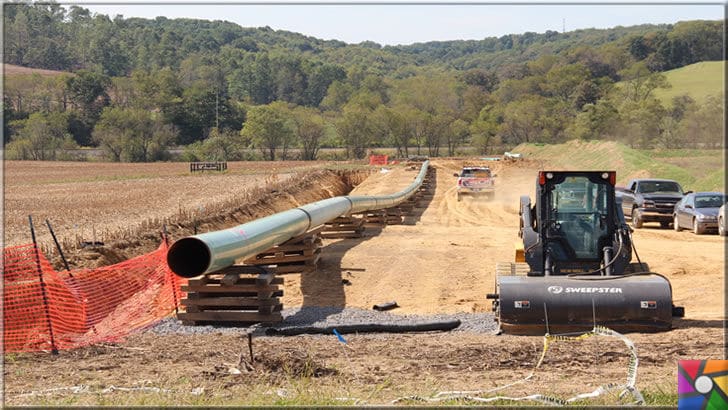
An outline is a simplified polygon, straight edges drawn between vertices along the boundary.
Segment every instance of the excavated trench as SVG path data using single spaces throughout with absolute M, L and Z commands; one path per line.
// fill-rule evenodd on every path
M 208 211 L 202 215 L 190 213 L 160 219 L 160 226 L 142 225 L 133 239 L 110 236 L 102 246 L 63 250 L 71 268 L 95 268 L 114 264 L 155 250 L 160 244 L 163 225 L 171 242 L 194 234 L 224 229 L 313 202 L 337 196 L 346 195 L 369 176 L 369 170 L 333 170 L 323 169 L 309 172 L 289 178 L 285 181 L 256 188 L 255 194 L 243 200 L 234 199 L 207 207 Z M 58 254 L 54 253 L 50 260 L 56 269 L 63 269 L 63 262 Z

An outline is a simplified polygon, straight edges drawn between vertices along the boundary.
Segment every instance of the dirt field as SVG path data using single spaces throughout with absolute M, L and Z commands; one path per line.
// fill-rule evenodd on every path
M 226 173 L 202 172 L 191 174 L 186 163 L 165 163 L 131 164 L 30 161 L 5 161 L 4 205 L 5 246 L 31 243 L 31 237 L 28 225 L 28 214 L 33 216 L 37 239 L 46 253 L 53 257 L 54 246 L 44 220 L 49 220 L 64 249 L 71 253 L 81 241 L 106 241 L 134 236 L 143 236 L 140 231 L 148 230 L 155 243 L 131 252 L 144 253 L 158 246 L 158 234 L 165 220 L 204 220 L 217 214 L 220 207 L 241 202 L 252 195 L 258 195 L 260 189 L 283 183 L 298 172 L 305 172 L 325 166 L 326 162 L 230 162 Z M 84 259 L 69 256 L 73 266 L 84 266 Z
M 146 333 L 133 336 L 122 344 L 91 347 L 51 356 L 45 353 L 5 356 L 5 399 L 7 404 L 150 404 L 250 404 L 387 404 L 399 397 L 413 395 L 430 396 L 442 390 L 492 389 L 523 378 L 532 370 L 543 348 L 543 338 L 452 333 L 392 335 L 351 335 L 346 349 L 332 336 L 261 337 L 254 340 L 255 370 L 234 375 L 228 372 L 247 356 L 247 343 L 239 337 L 230 335 L 159 336 Z M 493 291 L 495 262 L 512 260 L 518 225 L 517 205 L 520 194 L 533 195 L 537 165 L 525 161 L 512 165 L 493 163 L 499 187 L 494 200 L 466 198 L 461 202 L 455 200 L 453 173 L 463 165 L 460 161 L 436 160 L 437 180 L 434 198 L 420 214 L 408 218 L 404 225 L 388 226 L 379 232 L 369 231 L 363 239 L 326 240 L 319 271 L 302 277 L 286 276 L 284 306 L 347 306 L 370 308 L 373 304 L 393 300 L 401 306 L 396 313 L 481 312 L 491 309 L 484 295 Z M 698 235 L 649 227 L 636 231 L 633 237 L 641 258 L 672 281 L 675 304 L 685 306 L 686 318 L 675 322 L 675 329 L 667 333 L 626 335 L 636 344 L 639 360 L 637 387 L 645 394 L 648 404 L 676 404 L 677 360 L 724 358 L 725 344 L 723 336 L 724 240 L 716 235 Z M 629 356 L 622 342 L 596 337 L 580 343 L 557 342 L 532 380 L 496 393 L 515 397 L 539 393 L 564 398 L 590 391 L 604 383 L 624 383 Z M 356 194 L 392 193 L 409 184 L 416 173 L 397 166 L 389 173 L 376 173 L 356 189 Z M 621 403 L 614 395 L 587 403 L 596 404 Z M 352 282 L 350 286 L 341 285 L 343 277 Z M 411 400 L 403 404 L 421 404 Z
M 55 76 L 65 74 L 72 74 L 67 72 L 52 70 L 41 69 L 25 67 L 9 64 L 3 64 L 3 74 L 6 76 L 21 75 L 34 74 L 38 74 L 44 76 Z

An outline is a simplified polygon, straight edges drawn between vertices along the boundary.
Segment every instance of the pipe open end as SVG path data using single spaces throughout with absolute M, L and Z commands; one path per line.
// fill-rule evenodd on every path
M 187 237 L 177 241 L 169 248 L 167 256 L 167 261 L 168 265 L 173 272 L 179 276 L 187 278 L 191 278 L 199 276 L 205 273 L 211 262 L 211 254 L 209 249 L 203 241 L 193 237 Z

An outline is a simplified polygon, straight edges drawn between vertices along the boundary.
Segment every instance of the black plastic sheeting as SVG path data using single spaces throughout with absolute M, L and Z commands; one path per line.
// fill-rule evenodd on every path
M 438 331 L 448 331 L 457 328 L 461 324 L 460 320 L 431 322 L 412 324 L 404 324 L 400 325 L 394 324 L 360 324 L 322 327 L 304 326 L 281 328 L 269 328 L 265 330 L 265 334 L 271 336 L 291 336 L 305 334 L 333 334 L 334 328 L 340 334 L 363 333 L 400 333 L 415 332 Z

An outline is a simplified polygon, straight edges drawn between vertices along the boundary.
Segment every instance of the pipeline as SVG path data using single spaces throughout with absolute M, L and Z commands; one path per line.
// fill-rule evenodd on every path
M 232 228 L 186 237 L 175 242 L 170 248 L 167 255 L 167 263 L 171 270 L 180 277 L 191 278 L 220 270 L 232 265 L 236 260 L 250 257 L 278 245 L 336 218 L 343 215 L 393 207 L 405 201 L 416 192 L 424 180 L 430 162 L 425 160 L 413 183 L 398 193 L 382 196 L 341 196 L 318 201 L 242 224 Z

